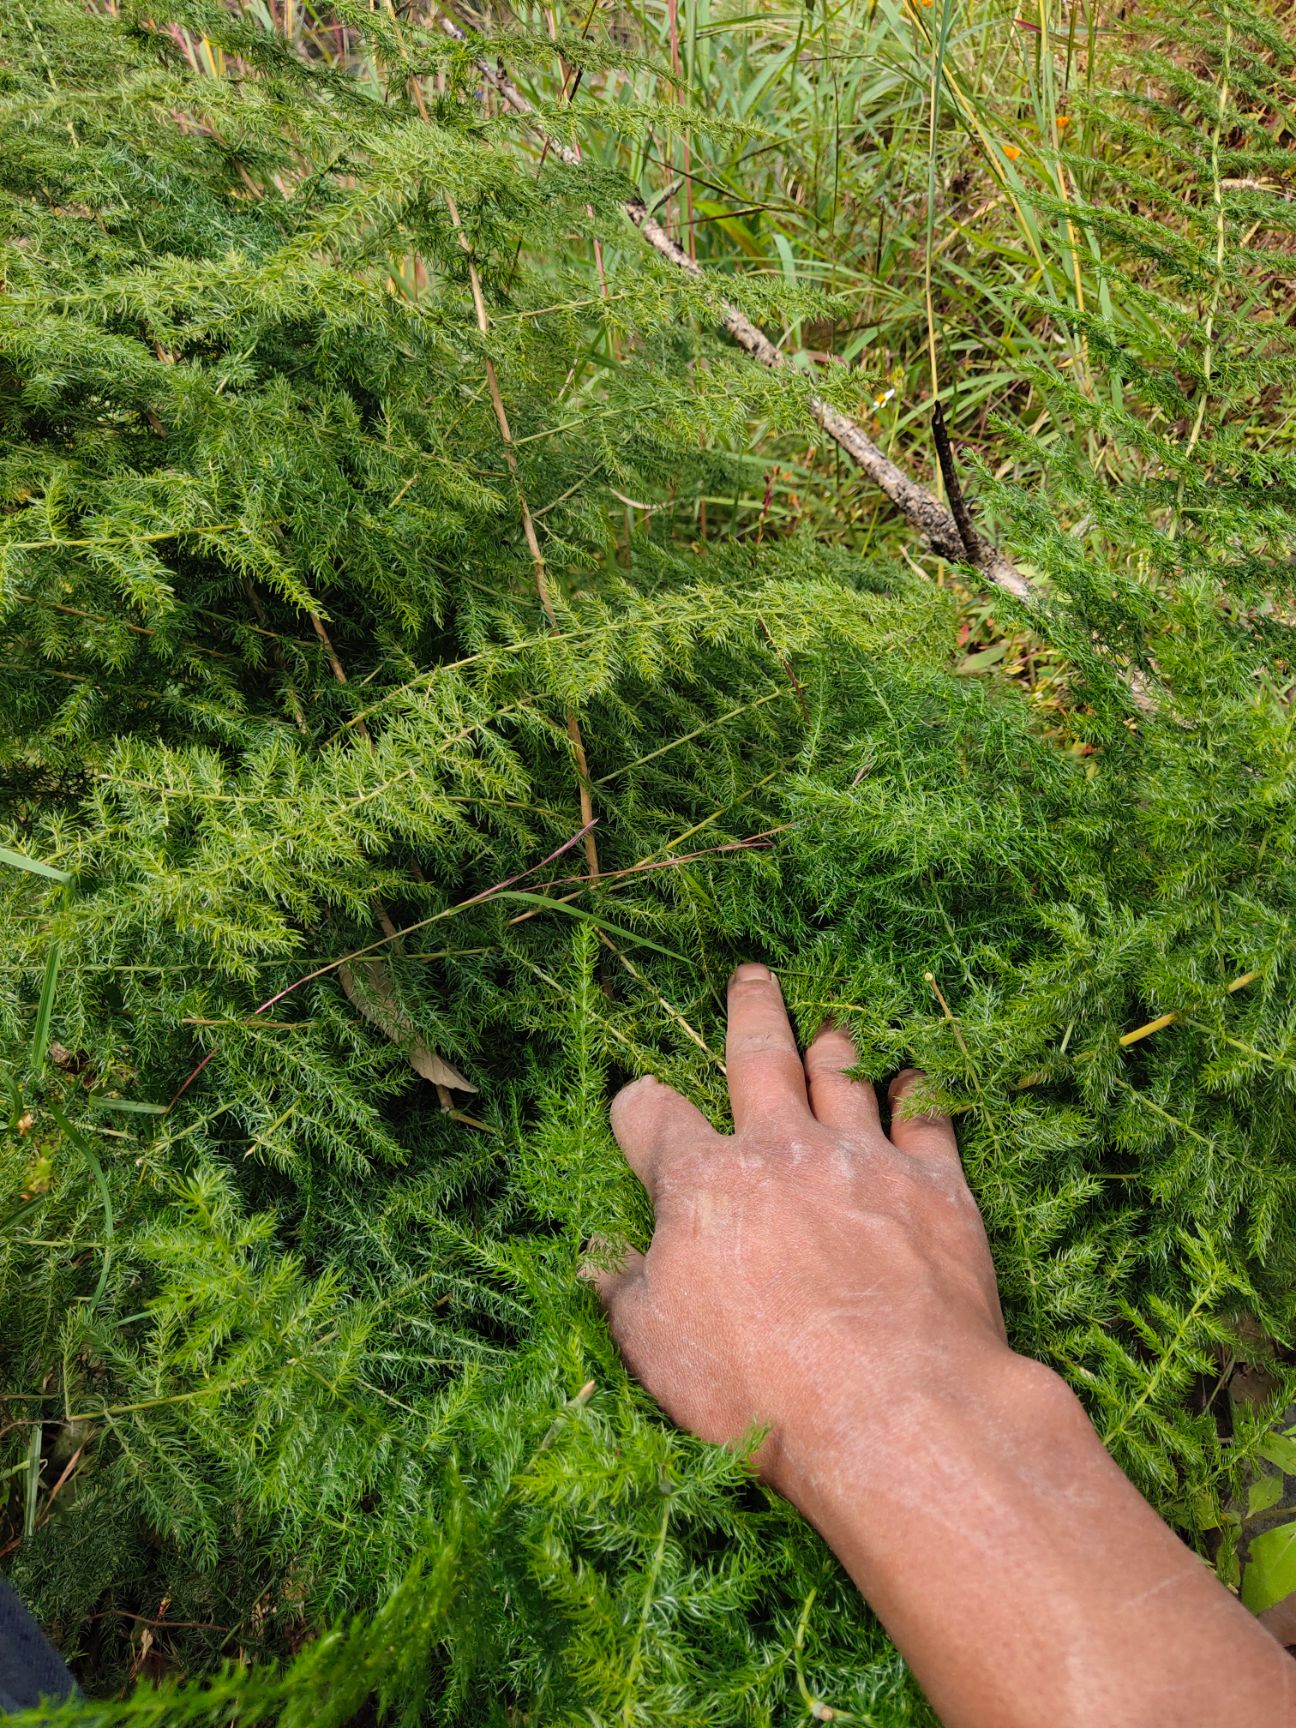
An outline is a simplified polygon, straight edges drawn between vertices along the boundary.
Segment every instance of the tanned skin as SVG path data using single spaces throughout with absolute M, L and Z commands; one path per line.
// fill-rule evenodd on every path
M 613 1131 L 654 1206 L 657 1225 L 647 1255 L 631 1254 L 619 1271 L 595 1273 L 614 1335 L 631 1369 L 674 1421 L 709 1441 L 732 1444 L 760 1424 L 769 1430 L 756 1462 L 763 1476 L 819 1529 L 897 1644 L 947 1728 L 1271 1728 L 1296 1722 L 1296 1664 L 1149 1507 L 1106 1452 L 1078 1400 L 1051 1369 L 1014 1353 L 1007 1341 L 985 1229 L 964 1177 L 950 1120 L 898 1109 L 918 1074 L 893 1081 L 890 1136 L 883 1133 L 873 1086 L 847 1077 L 856 1056 L 846 1033 L 826 1028 L 800 1056 L 776 979 L 763 965 L 746 964 L 730 981 L 727 1065 L 735 1133 L 720 1135 L 692 1103 L 651 1077 L 629 1084 L 612 1103 Z

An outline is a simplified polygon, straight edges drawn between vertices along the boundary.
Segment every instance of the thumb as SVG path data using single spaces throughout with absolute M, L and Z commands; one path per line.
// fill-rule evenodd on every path
M 609 1331 L 629 1373 L 652 1392 L 656 1383 L 661 1380 L 664 1360 L 662 1318 L 654 1302 L 646 1274 L 644 1257 L 632 1249 L 620 1270 L 597 1272 L 593 1280 L 607 1317 Z
M 630 1289 L 644 1281 L 645 1256 L 635 1248 L 626 1246 L 617 1254 L 612 1245 L 603 1237 L 593 1236 L 586 1246 L 578 1275 L 581 1279 L 592 1283 L 615 1331 L 615 1311 L 622 1305 Z

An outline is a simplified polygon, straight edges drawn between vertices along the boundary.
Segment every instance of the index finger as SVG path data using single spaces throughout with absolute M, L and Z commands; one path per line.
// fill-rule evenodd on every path
M 748 962 L 738 967 L 729 983 L 726 1064 L 735 1130 L 740 1131 L 772 1115 L 785 1118 L 791 1113 L 809 1114 L 804 1070 L 777 980 L 766 966 Z

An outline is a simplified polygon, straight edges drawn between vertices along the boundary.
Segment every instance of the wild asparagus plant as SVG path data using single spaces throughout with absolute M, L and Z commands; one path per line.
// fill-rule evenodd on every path
M 578 1267 L 590 1234 L 641 1240 L 649 1220 L 605 1123 L 610 1086 L 651 1068 L 724 1115 L 720 1001 L 734 959 L 756 953 L 778 966 L 803 1031 L 833 1015 L 851 1027 L 867 1074 L 917 1063 L 950 1110 L 993 1239 L 1013 1341 L 1066 1374 L 1135 1481 L 1228 1573 L 1228 1498 L 1271 1410 L 1224 1412 L 1223 1387 L 1238 1360 L 1268 1358 L 1281 1402 L 1294 1313 L 1292 522 L 1292 346 L 1277 290 L 1289 279 L 1291 51 L 1262 16 L 1231 0 L 1167 18 L 1165 52 L 1101 107 L 1103 152 L 1038 219 L 1098 231 L 1120 321 L 1075 311 L 1068 366 L 1028 380 L 1050 415 L 1034 432 L 1005 417 L 975 493 L 982 522 L 1034 584 L 1006 619 L 1068 656 L 1066 711 L 1037 714 L 1013 684 L 957 671 L 955 600 L 899 559 L 752 531 L 690 544 L 663 507 L 617 538 L 623 500 L 663 504 L 732 483 L 748 420 L 805 426 L 806 380 L 757 368 L 713 327 L 721 289 L 626 246 L 601 280 L 587 242 L 625 227 L 620 174 L 533 152 L 481 88 L 481 52 L 347 0 L 327 12 L 367 74 L 293 54 L 272 32 L 218 4 L 20 0 L 0 17 L 0 207 L 9 244 L 0 314 L 4 960 L 0 1050 L 11 1095 L 3 1240 L 8 1567 L 97 1697 L 143 1673 L 165 1685 L 72 1708 L 82 1720 L 347 1722 L 368 1702 L 401 1720 L 768 1723 L 839 1710 L 877 1725 L 927 1719 L 897 1659 L 813 1536 L 731 1456 L 674 1433 L 623 1372 Z M 591 104 L 542 116 L 555 127 L 653 127 L 654 111 Z M 725 281 L 754 318 L 787 309 L 768 284 Z M 484 51 L 536 64 L 550 45 L 513 37 Z M 1174 200 L 1140 167 L 1158 154 L 1175 168 Z

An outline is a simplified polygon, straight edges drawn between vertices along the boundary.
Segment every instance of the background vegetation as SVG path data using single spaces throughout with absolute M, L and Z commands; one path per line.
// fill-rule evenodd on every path
M 22 0 L 0 18 L 0 201 L 8 245 L 0 304 L 3 970 L 6 1565 L 84 1682 L 79 1718 L 585 1722 L 927 1721 L 903 1667 L 818 1542 L 734 1460 L 673 1433 L 623 1373 L 577 1267 L 591 1232 L 642 1238 L 649 1220 L 605 1126 L 609 1087 L 650 1067 L 723 1113 L 722 981 L 744 953 L 778 964 L 803 1030 L 839 1016 L 875 1076 L 916 1061 L 950 1109 L 993 1240 L 1013 1341 L 1068 1375 L 1127 1471 L 1257 1608 L 1296 1586 L 1285 1492 L 1293 1310 L 1292 347 L 1286 320 L 1294 60 L 1279 18 L 1226 1 L 1137 20 L 968 2 L 459 13 L 467 45 L 407 7 Z M 978 519 L 1029 581 L 1024 599 L 988 589 L 975 565 L 941 561 L 816 431 L 809 382 L 937 491 L 930 414 L 939 395 Z M 766 372 L 717 330 L 727 298 L 762 322 L 794 364 Z M 705 270 L 697 278 L 645 248 L 623 208 L 641 196 Z M 548 148 L 484 73 L 501 60 L 535 105 Z

